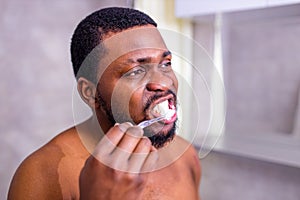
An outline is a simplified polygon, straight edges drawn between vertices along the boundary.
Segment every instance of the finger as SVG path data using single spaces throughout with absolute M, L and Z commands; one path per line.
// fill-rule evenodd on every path
M 102 157 L 106 155 L 110 154 L 114 151 L 118 144 L 121 140 L 125 133 L 128 128 L 132 126 L 132 124 L 130 123 L 122 123 L 124 124 L 120 124 L 116 125 L 109 130 L 101 139 L 99 143 L 97 144 L 93 153 L 94 156 L 98 157 Z
M 141 168 L 140 172 L 143 173 L 152 172 L 159 169 L 158 166 L 159 168 L 158 164 L 159 160 L 159 151 L 155 150 L 151 150 L 149 154 L 148 152 L 148 155 L 145 160 Z
M 150 139 L 146 137 L 142 137 L 139 142 L 135 149 L 134 148 L 134 153 L 149 153 L 152 149 L 152 145 Z
M 140 173 L 142 167 L 145 160 L 148 156 L 148 155 L 151 150 L 151 141 L 147 138 L 145 137 L 141 139 L 140 140 L 133 153 L 130 157 L 128 163 L 128 172 L 133 173 Z
M 117 169 L 121 171 L 128 171 L 129 159 L 134 150 L 139 142 L 143 134 L 143 130 L 139 127 L 135 126 L 131 127 L 129 127 L 124 135 L 118 145 L 111 154 L 113 159 L 112 163 L 111 164 L 114 169 Z
M 130 153 L 133 152 L 143 135 L 143 131 L 140 127 L 136 126 L 132 126 L 127 129 L 126 134 L 124 134 L 121 140 L 118 144 L 118 149 L 121 149 L 125 151 Z
M 127 122 L 125 123 L 124 123 L 116 125 L 108 131 L 105 135 L 111 142 L 117 146 L 120 141 L 124 135 L 124 134 L 127 130 L 128 128 L 132 126 L 132 124 L 128 122 Z

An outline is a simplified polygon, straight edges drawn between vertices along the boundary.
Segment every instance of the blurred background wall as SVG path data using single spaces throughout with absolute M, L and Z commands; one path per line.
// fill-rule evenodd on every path
M 226 10 L 228 5 L 220 6 L 208 7 L 213 3 L 221 5 L 215 1 L 210 1 L 206 6 L 210 9 L 216 8 L 207 13 L 199 13 L 192 17 L 194 34 L 193 38 L 205 47 L 216 63 L 221 64 L 226 94 L 226 118 L 224 132 L 219 139 L 212 152 L 202 159 L 203 173 L 201 192 L 203 199 L 222 200 L 240 199 L 247 200 L 277 200 L 284 199 L 295 200 L 300 199 L 300 154 L 299 125 L 299 111 L 300 101 L 299 97 L 300 85 L 300 61 L 299 57 L 300 43 L 298 39 L 300 32 L 300 4 L 273 6 L 262 4 L 259 8 Z M 198 5 L 199 10 L 205 10 L 204 6 Z M 214 52 L 220 47 L 221 55 Z M 221 34 L 221 42 L 215 39 Z M 180 10 L 189 13 L 189 8 Z M 251 4 L 255 1 L 243 1 Z M 197 86 L 197 82 L 194 82 L 194 90 Z M 223 62 L 216 62 L 219 58 Z M 194 5 L 192 9 L 196 10 Z
M 300 68 L 299 63 L 299 46 L 300 20 L 299 5 L 290 9 L 294 12 L 277 15 L 279 10 L 267 11 L 272 15 L 264 15 L 262 10 L 258 9 L 254 14 L 236 12 L 222 15 L 223 25 L 220 30 L 216 24 L 216 13 L 202 15 L 184 16 L 174 10 L 182 10 L 190 14 L 201 8 L 192 4 L 193 10 L 177 5 L 175 0 L 89 0 L 85 1 L 63 0 L 54 0 L 50 2 L 39 0 L 24 1 L 18 0 L 1 0 L 0 5 L 0 94 L 1 98 L 0 109 L 0 135 L 0 199 L 5 199 L 10 181 L 15 170 L 24 158 L 60 132 L 74 124 L 72 109 L 72 92 L 75 82 L 70 61 L 69 46 L 72 33 L 79 21 L 88 14 L 102 7 L 114 5 L 131 7 L 133 6 L 146 12 L 156 20 L 160 27 L 180 32 L 194 39 L 205 48 L 212 58 L 218 63 L 215 52 L 217 30 L 222 31 L 222 67 L 228 100 L 227 109 L 228 113 L 224 138 L 229 138 L 231 142 L 221 140 L 211 153 L 201 160 L 202 164 L 201 196 L 203 200 L 230 200 L 235 199 L 254 200 L 296 200 L 300 199 L 300 169 L 293 156 L 300 152 L 299 138 L 300 122 L 298 97 Z M 197 138 L 196 144 L 201 144 L 201 138 Z M 288 155 L 292 155 L 285 159 L 280 159 Z M 279 86 L 268 90 L 273 85 Z M 184 1 L 185 5 L 192 1 Z M 206 116 L 201 116 L 204 121 Z M 194 83 L 195 89 L 198 83 Z
M 1 70 L 0 77 L 0 94 L 1 98 L 0 109 L 0 132 L 1 136 L 0 145 L 0 199 L 6 199 L 8 187 L 13 174 L 17 167 L 24 158 L 32 152 L 40 147 L 57 134 L 74 124 L 72 109 L 72 92 L 75 81 L 72 70 L 69 51 L 70 41 L 73 31 L 80 20 L 93 11 L 105 6 L 114 5 L 132 7 L 132 1 L 124 0 L 90 0 L 86 1 L 60 0 L 49 1 L 37 0 L 24 1 L 20 0 L 1 0 L 0 5 L 0 66 Z

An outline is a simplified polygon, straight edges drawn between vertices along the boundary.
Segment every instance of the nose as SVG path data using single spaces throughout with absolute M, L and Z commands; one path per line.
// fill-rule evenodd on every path
M 149 80 L 146 85 L 146 89 L 149 91 L 159 92 L 166 91 L 171 87 L 173 82 L 171 78 L 161 72 L 157 71 L 155 71 L 150 75 Z

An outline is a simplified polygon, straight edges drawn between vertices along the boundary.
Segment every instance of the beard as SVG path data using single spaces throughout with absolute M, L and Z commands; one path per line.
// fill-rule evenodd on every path
M 147 127 L 144 129 L 145 133 L 150 140 L 153 146 L 158 149 L 164 147 L 165 144 L 171 142 L 173 139 L 174 138 L 177 126 L 176 125 L 177 119 L 173 124 L 173 125 L 169 131 L 165 132 L 160 131 L 156 133 L 153 133 L 153 130 L 147 130 L 152 128 L 150 127 L 152 126 Z
M 101 110 L 102 109 L 106 115 L 110 123 L 114 125 L 116 122 L 113 116 L 113 114 L 111 108 L 102 97 L 99 92 L 98 94 L 95 98 L 95 103 L 98 104 L 99 104 Z
M 144 129 L 145 132 L 147 132 L 147 136 L 150 140 L 152 144 L 155 148 L 161 148 L 167 143 L 168 143 L 173 140 L 176 130 L 177 126 L 176 125 L 177 120 L 176 120 L 170 130 L 166 132 L 160 131 L 156 132 L 158 133 L 153 133 L 153 129 L 152 131 L 150 126 Z M 105 113 L 107 117 L 111 124 L 115 124 L 117 122 L 116 121 L 111 108 L 107 103 L 102 97 L 100 93 L 99 92 L 95 99 L 96 103 L 98 103 L 100 107 Z M 176 97 L 175 93 L 170 90 L 166 91 L 166 92 L 154 95 L 148 99 L 147 99 L 143 112 L 146 113 L 146 111 L 154 101 L 160 98 L 169 94 L 172 94 L 176 101 Z M 129 121 L 133 121 L 130 119 L 126 120 Z

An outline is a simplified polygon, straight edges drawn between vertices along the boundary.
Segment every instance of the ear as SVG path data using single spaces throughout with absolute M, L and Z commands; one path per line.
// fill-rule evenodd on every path
M 77 82 L 77 89 L 82 99 L 87 105 L 93 109 L 95 109 L 96 106 L 95 102 L 96 92 L 97 91 L 96 88 L 95 84 L 83 77 L 80 77 Z

